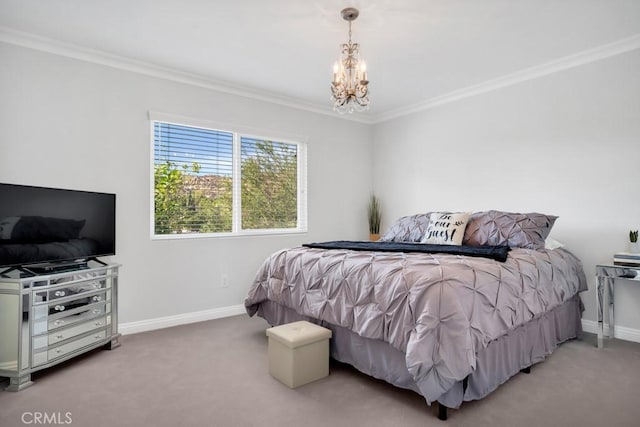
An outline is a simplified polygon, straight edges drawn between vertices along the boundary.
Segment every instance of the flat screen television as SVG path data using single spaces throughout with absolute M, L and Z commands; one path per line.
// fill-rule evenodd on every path
M 11 267 L 48 264 L 59 265 L 69 262 L 80 262 L 102 256 L 115 255 L 115 194 L 40 187 L 0 183 L 0 267 Z

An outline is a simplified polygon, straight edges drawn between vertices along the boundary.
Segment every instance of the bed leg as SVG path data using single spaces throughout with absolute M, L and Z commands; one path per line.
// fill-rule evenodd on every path
M 531 366 L 525 368 L 520 370 L 520 372 L 527 374 L 530 374 L 531 370 Z
M 445 421 L 447 420 L 447 407 L 440 403 L 438 403 L 438 419 Z

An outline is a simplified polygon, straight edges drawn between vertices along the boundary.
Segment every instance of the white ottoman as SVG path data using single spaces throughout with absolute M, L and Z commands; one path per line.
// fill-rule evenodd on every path
M 268 350 L 269 360 L 269 373 L 274 377 L 289 387 L 294 388 L 328 376 L 329 372 L 329 340 L 333 334 L 330 330 L 306 321 L 299 321 L 267 329 L 266 333 L 269 338 Z

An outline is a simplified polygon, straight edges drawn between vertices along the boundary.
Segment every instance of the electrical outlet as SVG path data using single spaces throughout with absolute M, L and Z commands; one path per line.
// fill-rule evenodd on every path
M 221 285 L 219 285 L 223 288 L 229 287 L 228 274 L 222 274 L 221 277 Z

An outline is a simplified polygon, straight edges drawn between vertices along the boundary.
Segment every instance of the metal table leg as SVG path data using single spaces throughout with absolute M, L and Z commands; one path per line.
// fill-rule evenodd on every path
M 604 335 L 603 314 L 604 302 L 603 300 L 604 294 L 603 290 L 604 286 L 604 278 L 596 275 L 596 298 L 597 320 L 598 324 L 597 331 L 597 344 L 598 348 L 603 348 L 603 333 Z
M 608 337 L 613 339 L 614 335 L 614 300 L 614 279 L 608 276 L 607 281 L 607 286 L 608 290 L 607 294 L 609 309 L 609 324 Z

